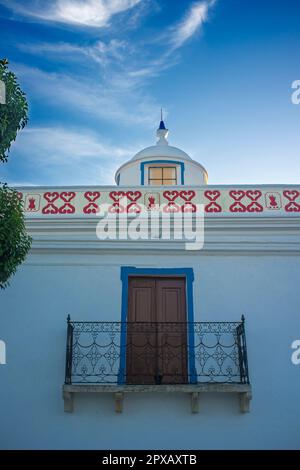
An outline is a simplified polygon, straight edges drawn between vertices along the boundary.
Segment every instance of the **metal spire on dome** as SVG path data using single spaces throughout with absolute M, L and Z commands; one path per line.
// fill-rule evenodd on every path
M 169 132 L 167 128 L 166 130 L 165 124 L 163 118 L 163 111 L 161 107 L 161 118 L 160 122 L 159 127 L 157 130 L 157 133 L 156 133 L 159 140 L 157 141 L 157 145 L 168 145 L 167 137 Z
M 165 126 L 163 119 L 163 111 L 161 107 L 161 118 L 160 122 L 159 129 L 166 129 Z

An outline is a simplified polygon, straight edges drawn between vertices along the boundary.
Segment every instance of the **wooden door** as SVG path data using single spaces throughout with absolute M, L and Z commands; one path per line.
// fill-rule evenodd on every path
M 158 327 L 157 340 L 158 370 L 159 380 L 163 383 L 187 383 L 187 329 L 185 283 L 185 278 L 176 279 L 174 278 L 165 279 L 161 278 L 156 281 L 156 304 L 157 322 L 164 322 Z
M 156 371 L 156 355 L 157 343 L 155 327 L 156 317 L 156 292 L 155 279 L 151 278 L 129 278 L 128 301 L 127 336 L 126 361 L 126 371 L 127 383 L 134 384 L 150 384 L 155 383 L 154 378 Z
M 187 383 L 187 336 L 185 282 L 185 278 L 174 278 L 132 277 L 129 280 L 128 305 L 127 342 L 126 369 L 127 383 L 134 384 L 155 384 Z

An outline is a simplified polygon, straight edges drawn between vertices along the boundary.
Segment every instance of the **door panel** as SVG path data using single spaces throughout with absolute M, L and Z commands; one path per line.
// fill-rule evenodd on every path
M 127 343 L 126 360 L 126 369 L 127 383 L 132 384 L 179 383 L 187 383 L 187 336 L 185 282 L 185 278 L 146 278 L 129 278 L 128 303 Z
M 126 375 L 128 384 L 150 384 L 155 383 L 154 379 L 156 368 L 156 362 L 157 340 L 155 329 L 145 322 L 155 322 L 155 279 L 149 278 L 129 278 L 128 301 L 127 345 L 126 352 Z
M 187 383 L 187 335 L 186 314 L 185 279 L 160 279 L 156 282 L 157 320 L 165 323 L 158 329 L 157 342 L 157 348 L 159 359 L 159 368 L 158 372 L 160 383 Z

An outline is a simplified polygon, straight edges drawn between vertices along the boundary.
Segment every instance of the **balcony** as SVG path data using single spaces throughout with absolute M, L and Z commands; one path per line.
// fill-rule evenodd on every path
M 72 321 L 68 316 L 67 328 L 66 371 L 63 392 L 65 411 L 72 412 L 74 393 L 113 393 L 115 398 L 115 411 L 122 412 L 124 394 L 140 392 L 177 392 L 191 394 L 191 409 L 193 413 L 198 412 L 200 394 L 211 392 L 234 393 L 239 395 L 241 412 L 248 412 L 251 395 L 251 388 L 249 380 L 244 316 L 240 322 L 197 322 L 193 323 L 155 322 L 151 323 L 145 322 L 128 323 L 116 322 L 88 322 Z

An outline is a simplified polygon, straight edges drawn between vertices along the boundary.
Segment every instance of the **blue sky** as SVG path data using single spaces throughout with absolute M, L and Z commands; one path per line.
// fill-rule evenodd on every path
M 30 122 L 13 146 L 8 163 L 0 166 L 0 180 L 19 185 L 36 184 L 62 185 L 83 184 L 112 184 L 115 169 L 142 148 L 154 144 L 161 106 L 165 109 L 165 120 L 170 132 L 170 144 L 180 147 L 207 168 L 211 184 L 299 183 L 300 167 L 300 106 L 291 103 L 292 82 L 300 78 L 300 2 L 293 0 L 214 0 L 200 1 L 178 0 L 24 0 L 0 0 L 0 56 L 8 58 L 28 98 L 30 106 Z

